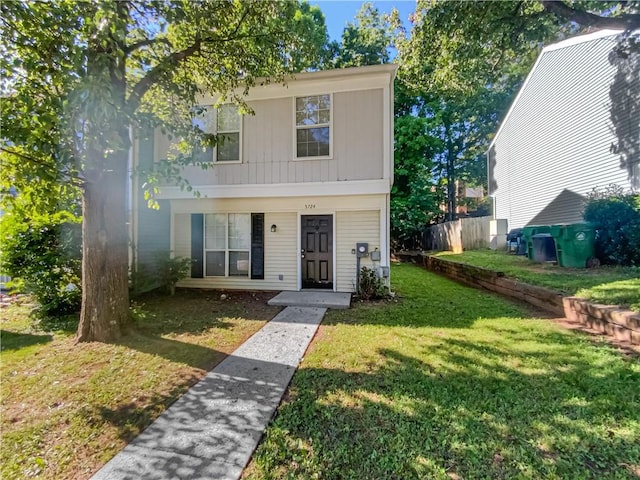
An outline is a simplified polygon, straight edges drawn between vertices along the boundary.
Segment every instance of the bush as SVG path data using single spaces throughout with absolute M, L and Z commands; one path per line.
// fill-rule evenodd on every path
M 164 253 L 162 254 L 158 254 L 156 261 L 156 271 L 164 292 L 174 296 L 175 290 L 175 286 L 178 281 L 188 276 L 191 268 L 191 259 L 186 257 L 181 257 L 171 258 L 168 254 Z
M 81 308 L 81 227 L 78 219 L 69 214 L 41 216 L 34 218 L 20 218 L 8 211 L 0 223 L 3 247 L 0 271 L 12 277 L 11 285 L 19 291 L 31 294 L 39 305 L 36 312 L 40 317 L 61 316 L 76 312 Z
M 589 196 L 584 213 L 584 220 L 591 223 L 596 227 L 596 253 L 599 259 L 604 263 L 622 265 L 640 265 L 640 194 L 625 193 L 621 187 L 615 185 L 611 185 L 602 190 L 594 189 Z
M 130 284 L 131 294 L 134 296 L 159 288 L 166 293 L 172 295 L 175 293 L 175 286 L 178 281 L 188 276 L 191 268 L 191 259 L 186 257 L 181 257 L 171 258 L 169 252 L 162 251 L 158 251 L 153 253 L 151 260 L 148 264 L 143 263 L 139 263 L 136 268 L 130 271 Z
M 360 271 L 358 296 L 363 300 L 378 299 L 386 298 L 389 293 L 388 287 L 385 285 L 384 280 L 377 275 L 375 270 L 367 267 L 362 267 Z

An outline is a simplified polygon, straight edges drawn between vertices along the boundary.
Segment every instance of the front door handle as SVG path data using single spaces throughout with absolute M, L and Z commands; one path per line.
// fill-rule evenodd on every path
M 305 258 L 304 252 L 302 255 L 301 253 L 301 258 Z

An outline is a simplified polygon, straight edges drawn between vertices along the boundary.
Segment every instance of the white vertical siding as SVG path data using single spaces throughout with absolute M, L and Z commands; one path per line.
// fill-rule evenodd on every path
M 609 118 L 609 89 L 616 69 L 608 62 L 608 54 L 615 45 L 615 36 L 607 36 L 544 51 L 509 113 L 494 142 L 495 154 L 495 218 L 508 219 L 510 229 L 530 224 L 574 222 L 582 219 L 582 206 L 586 195 L 595 187 L 601 187 L 614 183 L 629 188 L 630 184 L 625 170 L 619 167 L 619 156 L 610 152 L 610 146 L 615 140 Z M 637 86 L 640 94 L 640 78 Z
M 355 292 L 356 272 L 356 255 L 351 253 L 358 242 L 369 242 L 369 252 L 380 248 L 380 210 L 371 210 L 369 211 L 336 212 L 336 263 L 337 291 L 348 292 Z M 361 258 L 361 266 L 374 267 L 369 257 Z M 380 265 L 377 261 L 375 266 Z
M 175 256 L 191 257 L 191 213 L 234 212 L 265 213 L 265 280 L 252 280 L 248 278 L 207 277 L 199 279 L 184 279 L 178 286 L 201 288 L 281 290 L 297 290 L 299 277 L 299 215 L 314 214 L 335 215 L 335 259 L 336 291 L 354 291 L 356 271 L 356 256 L 350 252 L 358 242 L 368 242 L 370 251 L 377 249 L 381 250 L 381 262 L 371 262 L 370 258 L 362 258 L 362 266 L 375 267 L 389 264 L 388 240 L 385 240 L 387 226 L 385 221 L 388 195 L 361 195 L 357 196 L 340 196 L 309 199 L 302 197 L 178 200 L 172 201 L 173 223 L 172 246 Z M 277 225 L 277 232 L 271 232 L 271 225 Z M 311 200 L 316 208 L 307 209 Z
M 384 114 L 383 89 L 340 93 L 333 96 L 334 102 L 333 110 L 334 114 L 334 157 L 337 161 L 338 173 L 337 180 L 351 180 L 383 178 L 383 118 Z
M 297 214 L 293 212 L 275 212 L 265 214 L 265 278 L 262 282 L 266 284 L 271 290 L 297 290 L 297 268 L 298 262 L 297 237 L 298 233 L 297 222 Z M 269 231 L 272 224 L 277 226 L 277 232 Z
M 384 105 L 383 88 L 335 93 L 333 97 L 333 157 L 329 159 L 315 159 L 296 160 L 294 149 L 295 128 L 294 123 L 294 97 L 248 101 L 255 114 L 242 116 L 242 163 L 212 164 L 211 168 L 186 167 L 182 175 L 193 185 L 242 185 L 323 182 L 350 180 L 370 180 L 383 178 L 383 142 L 384 114 L 392 115 Z M 157 130 L 155 159 L 165 158 L 171 147 L 171 142 Z
M 174 257 L 191 257 L 191 214 L 187 213 L 178 213 L 173 216 L 173 224 L 172 228 L 173 242 L 173 253 Z
M 252 279 L 248 277 L 218 277 L 188 278 L 181 281 L 178 285 L 184 287 L 224 289 L 263 290 L 297 290 L 297 215 L 293 212 L 288 213 L 276 212 L 274 213 L 265 213 L 264 263 L 265 279 Z M 175 213 L 174 218 L 174 256 L 191 257 L 191 213 Z M 224 211 L 230 213 L 244 211 L 245 206 L 239 203 L 235 205 L 231 202 L 227 202 Z M 195 211 L 192 213 L 202 213 L 214 211 L 209 209 L 203 204 L 201 211 Z M 257 205 L 252 213 L 262 213 L 261 206 Z M 271 232 L 269 227 L 273 224 L 277 225 L 277 232 Z

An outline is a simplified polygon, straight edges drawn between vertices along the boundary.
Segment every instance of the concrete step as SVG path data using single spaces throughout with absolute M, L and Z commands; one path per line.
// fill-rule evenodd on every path
M 335 309 L 346 309 L 350 308 L 351 293 L 341 292 L 304 291 L 303 291 L 282 291 L 275 297 L 268 301 L 268 305 L 277 306 L 287 306 L 306 307 Z

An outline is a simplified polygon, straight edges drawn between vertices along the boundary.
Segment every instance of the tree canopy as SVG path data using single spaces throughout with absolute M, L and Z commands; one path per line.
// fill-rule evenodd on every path
M 216 93 L 241 103 L 241 92 L 254 85 L 260 76 L 277 82 L 286 75 L 317 64 L 327 37 L 322 15 L 317 8 L 293 1 L 269 2 L 246 2 L 240 1 L 194 2 L 186 0 L 151 2 L 105 0 L 86 2 L 60 0 L 48 2 L 11 1 L 1 3 L 3 37 L 1 67 L 4 72 L 1 118 L 4 140 L 1 149 L 4 187 L 13 186 L 20 192 L 39 187 L 39 195 L 54 203 L 52 184 L 78 187 L 82 193 L 83 219 L 83 295 L 78 340 L 107 340 L 118 337 L 128 317 L 126 208 L 129 149 L 133 131 L 162 124 L 197 135 L 190 123 L 190 114 L 199 94 Z
M 388 63 L 391 59 L 390 49 L 393 45 L 397 32 L 400 27 L 397 11 L 393 10 L 391 14 L 382 14 L 372 3 L 364 2 L 358 12 L 353 22 L 348 22 L 343 31 L 340 42 L 333 41 L 328 45 L 332 57 L 329 63 L 330 68 L 341 68 Z
M 455 218 L 456 204 L 455 180 L 460 179 L 478 185 L 486 183 L 486 162 L 484 154 L 497 125 L 544 45 L 583 32 L 588 28 L 615 28 L 630 31 L 640 26 L 640 2 L 595 2 L 591 1 L 553 2 L 529 0 L 489 2 L 418 0 L 409 37 L 397 39 L 399 71 L 397 80 L 407 92 L 395 107 L 412 114 L 440 120 L 428 123 L 434 127 L 426 133 L 441 139 L 441 148 L 430 161 L 434 168 L 434 184 L 438 178 L 446 187 L 447 219 Z M 628 135 L 612 147 L 620 150 L 623 164 L 629 165 L 629 158 L 635 158 L 634 137 Z M 628 91 L 633 68 L 626 61 L 626 71 L 618 75 L 622 90 Z M 615 114 L 627 115 L 632 102 L 612 109 L 612 122 L 616 123 Z M 637 44 L 630 40 L 626 43 L 632 49 Z

